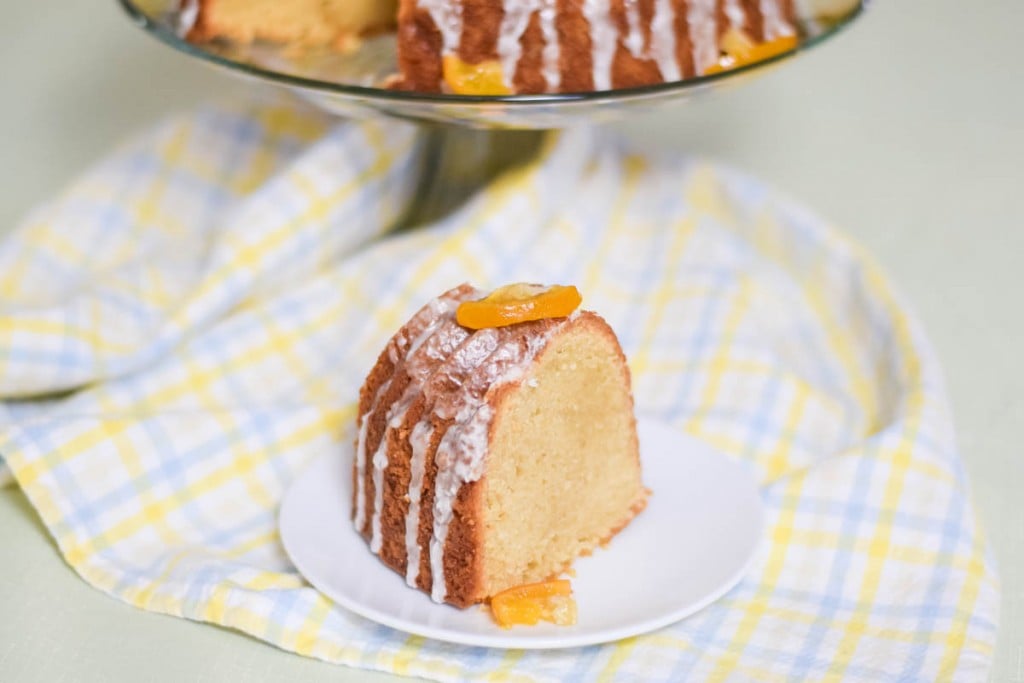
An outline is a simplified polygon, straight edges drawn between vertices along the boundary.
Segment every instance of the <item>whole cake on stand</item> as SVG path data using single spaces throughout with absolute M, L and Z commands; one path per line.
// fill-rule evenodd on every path
M 332 45 L 345 49 L 358 44 L 359 37 L 396 28 L 398 73 L 388 80 L 394 89 L 479 95 L 605 91 L 675 81 L 706 74 L 731 64 L 765 58 L 796 46 L 797 29 L 793 0 L 399 0 L 399 4 L 362 0 L 288 0 L 184 0 L 182 18 L 189 41 L 201 42 L 222 38 L 241 43 L 260 40 L 306 47 Z

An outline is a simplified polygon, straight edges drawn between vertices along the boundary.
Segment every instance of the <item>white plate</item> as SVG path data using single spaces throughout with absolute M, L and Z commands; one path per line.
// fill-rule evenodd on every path
M 743 576 L 762 535 L 762 506 L 756 482 L 743 467 L 702 443 L 654 421 L 638 421 L 644 482 L 653 491 L 646 509 L 604 549 L 576 561 L 572 584 L 578 607 L 578 624 L 567 628 L 548 624 L 504 630 L 494 623 L 485 609 L 476 606 L 463 610 L 432 602 L 426 594 L 408 587 L 403 578 L 374 556 L 350 523 L 351 457 L 327 457 L 317 460 L 296 480 L 284 499 L 279 519 L 283 545 L 298 570 L 313 586 L 345 608 L 374 621 L 412 634 L 468 645 L 508 648 L 551 649 L 603 643 L 647 632 L 675 622 L 702 609 L 729 591 Z

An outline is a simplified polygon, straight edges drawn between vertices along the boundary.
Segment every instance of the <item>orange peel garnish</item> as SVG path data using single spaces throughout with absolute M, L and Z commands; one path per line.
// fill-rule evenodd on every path
M 797 36 L 784 36 L 761 43 L 755 43 L 745 32 L 734 29 L 730 29 L 722 35 L 721 44 L 722 50 L 725 54 L 720 60 L 705 71 L 705 75 L 710 75 L 768 59 L 796 48 L 798 44 Z
M 548 286 L 519 283 L 501 287 L 481 300 L 464 302 L 460 304 L 456 312 L 457 322 L 464 327 L 471 329 L 479 329 L 501 327 L 529 321 L 568 316 L 580 305 L 582 298 L 575 286 L 564 286 L 560 285 Z
M 496 60 L 486 60 L 475 65 L 464 61 L 454 54 L 450 54 L 443 57 L 442 62 L 442 77 L 453 93 L 463 95 L 508 95 L 512 93 L 511 89 L 505 84 L 501 63 Z
M 510 628 L 515 625 L 536 625 L 541 620 L 561 625 L 571 625 L 576 623 L 576 607 L 569 580 L 557 579 L 542 582 L 517 586 L 501 592 L 491 598 L 491 612 L 496 622 L 503 628 Z

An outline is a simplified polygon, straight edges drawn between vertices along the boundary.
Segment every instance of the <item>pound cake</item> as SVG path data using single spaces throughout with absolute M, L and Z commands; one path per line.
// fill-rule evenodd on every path
M 580 299 L 564 306 L 569 288 L 512 285 L 489 295 L 463 284 L 426 303 L 388 342 L 360 390 L 354 463 L 352 514 L 355 527 L 385 564 L 403 575 L 408 585 L 429 593 L 433 600 L 465 608 L 513 587 L 552 578 L 621 530 L 646 504 L 647 491 L 642 484 L 629 371 L 615 335 L 604 319 L 591 312 L 574 310 Z
M 602 91 L 676 81 L 755 61 L 789 50 L 796 45 L 795 0 L 396 0 L 308 0 L 184 0 L 183 19 L 188 40 L 201 41 L 222 38 L 244 42 L 257 39 L 299 45 L 345 44 L 350 39 L 389 26 L 397 29 L 398 74 L 389 82 L 394 89 L 476 95 Z
M 398 0 L 182 0 L 180 16 L 183 29 L 188 40 L 195 42 L 203 42 L 215 39 L 225 39 L 240 43 L 263 41 L 309 47 L 331 46 L 343 49 L 351 45 L 358 36 L 386 30 L 394 26 Z

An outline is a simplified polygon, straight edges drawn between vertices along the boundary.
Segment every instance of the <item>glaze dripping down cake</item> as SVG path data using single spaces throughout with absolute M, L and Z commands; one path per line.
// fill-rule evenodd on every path
M 198 42 L 222 38 L 242 42 L 261 40 L 298 45 L 350 45 L 360 36 L 387 28 L 396 28 L 398 71 L 389 84 L 395 89 L 475 95 L 487 95 L 601 91 L 675 81 L 766 58 L 795 47 L 797 33 L 794 0 L 383 0 L 182 0 L 187 39 Z
M 455 314 L 461 303 L 480 300 L 485 294 L 465 284 L 443 294 L 419 310 L 387 343 L 360 392 L 354 469 L 353 521 L 373 551 L 411 585 L 428 593 L 436 601 L 463 607 L 483 601 L 508 588 L 551 578 L 621 530 L 645 505 L 647 493 L 641 482 L 637 440 L 628 368 L 614 333 L 602 318 L 588 311 L 475 330 L 461 325 Z
M 705 74 L 718 65 L 729 35 L 738 37 L 753 46 L 770 44 L 784 50 L 796 43 L 794 0 L 400 0 L 398 22 L 399 87 L 422 91 L 453 91 L 468 94 L 492 94 L 599 91 L 670 82 Z

